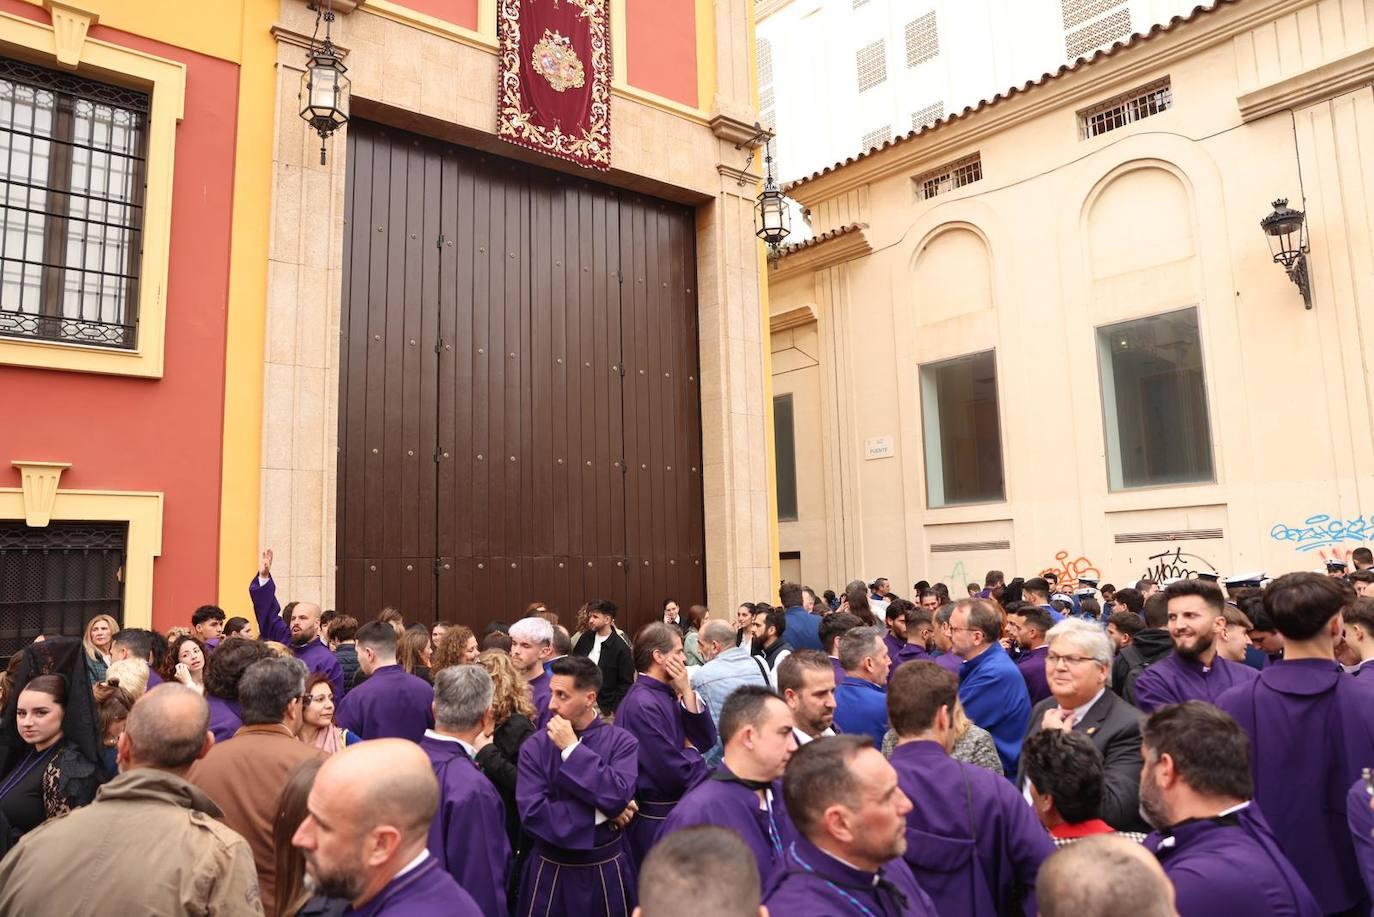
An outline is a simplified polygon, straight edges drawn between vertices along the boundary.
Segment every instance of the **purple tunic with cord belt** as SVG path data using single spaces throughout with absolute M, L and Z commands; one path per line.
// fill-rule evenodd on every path
M 491 912 L 483 912 L 473 899 L 441 866 L 432 854 L 416 868 L 395 878 L 359 909 L 347 908 L 343 914 L 362 917 L 430 917 L 439 913 L 450 917 L 484 917 Z
M 281 618 L 281 607 L 276 598 L 275 580 L 269 577 L 265 583 L 259 583 L 258 575 L 254 575 L 249 590 L 261 639 L 280 643 L 290 648 L 295 656 L 306 665 L 310 673 L 321 672 L 326 674 L 332 686 L 336 704 L 344 697 L 344 683 L 342 669 L 337 657 L 317 636 L 301 647 L 293 643 L 289 627 Z
M 709 770 L 699 750 L 712 748 L 717 734 L 711 715 L 698 697 L 699 713 L 686 711 L 673 687 L 641 672 L 617 708 L 615 725 L 630 732 L 638 741 L 638 774 L 635 797 L 640 809 L 625 830 L 632 858 L 637 868 L 657 839 L 666 819 L 686 793 L 707 777 Z
M 433 687 L 423 679 L 408 673 L 399 665 L 392 664 L 377 668 L 369 678 L 356 687 L 337 705 L 334 721 L 336 726 L 349 730 L 366 740 L 381 738 L 404 738 L 418 743 L 423 738 L 425 730 L 433 727 Z
M 462 888 L 467 891 L 485 914 L 505 914 L 507 910 L 506 884 L 511 860 L 510 845 L 506 834 L 504 805 L 490 780 L 478 770 L 466 750 L 458 741 L 426 735 L 419 744 L 429 759 L 441 788 L 439 806 L 430 828 L 428 847 L 431 853 Z
M 632 733 L 594 718 L 566 758 L 545 731 L 535 733 L 521 745 L 516 790 L 517 805 L 523 827 L 535 840 L 523 870 L 519 896 L 519 914 L 589 914 L 629 917 L 636 903 L 636 878 L 623 833 L 612 824 L 634 798 L 638 769 L 638 743 Z
M 1199 660 L 1183 658 L 1175 650 L 1141 672 L 1134 686 L 1135 707 L 1146 713 L 1150 713 L 1162 706 L 1196 700 L 1214 704 L 1221 695 L 1236 685 L 1251 681 L 1259 677 L 1259 671 L 1243 664 L 1232 662 L 1220 656 L 1215 657 L 1210 666 L 1205 666 Z
M 788 845 L 785 873 L 766 891 L 764 903 L 772 914 L 788 917 L 910 917 L 935 917 L 937 912 L 930 899 L 920 887 L 907 864 L 899 857 L 888 862 L 876 873 L 857 869 L 822 851 L 803 838 L 799 837 Z
M 753 854 L 759 870 L 761 888 L 765 888 L 783 869 L 785 848 L 797 837 L 783 802 L 782 780 L 774 780 L 769 787 L 770 798 L 762 800 L 757 792 L 733 780 L 734 776 L 723 763 L 712 776 L 687 793 L 664 822 L 662 832 L 663 837 L 683 828 L 699 825 L 713 825 L 734 830 Z

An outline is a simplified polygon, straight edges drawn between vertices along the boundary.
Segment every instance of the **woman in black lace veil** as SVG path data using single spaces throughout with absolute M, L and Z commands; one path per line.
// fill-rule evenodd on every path
M 5 815 L 8 794 L 31 794 L 35 787 L 41 795 L 42 811 L 40 821 L 90 803 L 103 779 L 99 766 L 100 740 L 98 715 L 89 683 L 86 656 L 79 637 L 53 637 L 34 643 L 24 649 L 0 720 L 0 796 L 0 857 L 30 826 L 11 825 Z M 54 748 L 40 755 L 20 736 L 16 721 L 16 708 L 27 685 L 41 676 L 60 676 L 59 682 L 45 677 L 30 694 L 35 694 L 41 685 L 65 696 L 55 699 L 62 705 L 62 736 Z

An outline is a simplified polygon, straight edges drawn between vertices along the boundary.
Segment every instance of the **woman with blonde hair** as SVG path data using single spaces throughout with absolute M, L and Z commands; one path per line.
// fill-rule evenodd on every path
M 515 794 L 520 746 L 534 732 L 537 716 L 529 684 L 519 675 L 510 656 L 503 652 L 490 650 L 480 653 L 477 662 L 490 674 L 493 683 L 492 716 L 492 742 L 477 754 L 475 763 L 493 784 L 501 795 L 506 808 L 506 828 L 513 850 L 517 848 L 520 835 L 520 823 Z
M 390 624 L 397 633 L 398 638 L 404 634 L 406 627 L 403 617 L 400 611 L 393 607 L 387 606 L 378 615 L 377 620 Z
M 87 659 L 90 682 L 94 685 L 105 680 L 107 668 L 112 661 L 111 654 L 114 636 L 121 630 L 114 618 L 106 614 L 99 614 L 87 621 L 82 640 Z
M 453 665 L 477 663 L 479 652 L 478 642 L 475 635 L 471 629 L 462 625 L 453 625 L 434 648 L 432 662 L 431 674 L 435 675 L 443 669 Z
M 129 693 L 137 702 L 146 692 L 150 670 L 148 664 L 143 660 L 132 658 L 128 658 L 111 663 L 108 667 L 104 681 L 108 684 L 117 682 L 119 686 Z
M 397 661 L 407 673 L 431 682 L 432 644 L 428 629 L 421 627 L 416 629 L 407 629 L 400 637 L 397 644 Z

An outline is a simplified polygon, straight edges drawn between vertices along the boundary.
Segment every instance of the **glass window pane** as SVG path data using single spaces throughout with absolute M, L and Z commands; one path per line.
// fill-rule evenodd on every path
M 967 503 L 999 501 L 1005 499 L 994 353 L 990 351 L 921 367 L 920 371 L 928 506 L 935 507 Z
M 798 518 L 793 399 L 791 394 L 774 397 L 775 458 L 776 487 L 779 520 L 794 520 Z
M 1097 329 L 1110 489 L 1213 481 L 1214 475 L 1208 412 L 1196 309 L 1192 308 Z

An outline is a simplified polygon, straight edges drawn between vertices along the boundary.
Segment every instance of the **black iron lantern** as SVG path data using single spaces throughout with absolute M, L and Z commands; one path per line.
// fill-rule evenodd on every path
M 1290 279 L 1298 286 L 1307 310 L 1313 308 L 1307 262 L 1309 248 L 1304 212 L 1289 208 L 1287 199 L 1279 199 L 1273 202 L 1274 210 L 1262 220 L 1260 225 L 1266 235 L 1274 262 L 1283 266 Z
M 786 199 L 780 190 L 773 174 L 771 151 L 771 140 L 765 139 L 765 179 L 763 191 L 759 194 L 754 211 L 755 216 L 756 236 L 768 246 L 770 261 L 776 266 L 781 256 L 781 246 L 790 233 L 790 213 Z
M 346 75 L 347 69 L 332 42 L 332 23 L 335 17 L 332 8 L 332 0 L 325 0 L 324 7 L 312 2 L 309 7 L 317 12 L 315 35 L 311 38 L 311 48 L 305 71 L 302 75 L 299 93 L 300 115 L 321 138 L 320 163 L 326 165 L 326 139 L 348 122 L 351 82 Z M 321 20 L 325 25 L 326 33 L 322 44 L 315 44 Z

